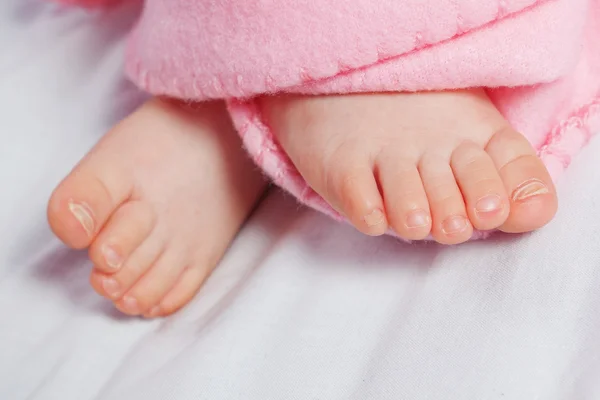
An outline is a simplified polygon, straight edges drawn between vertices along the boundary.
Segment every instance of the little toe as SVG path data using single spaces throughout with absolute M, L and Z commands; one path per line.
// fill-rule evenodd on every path
M 421 240 L 427 237 L 431 230 L 431 219 L 427 197 L 419 172 L 414 162 L 408 161 L 404 162 L 395 161 L 393 157 L 386 157 L 378 162 L 377 167 L 378 177 L 383 193 L 385 208 L 390 225 L 399 236 L 408 240 Z
M 509 127 L 495 134 L 488 144 L 486 150 L 495 164 L 503 181 L 510 198 L 510 212 L 506 222 L 498 228 L 504 232 L 515 233 L 528 232 L 539 228 L 548 223 L 554 216 L 557 210 L 558 202 L 554 185 L 546 168 L 531 145 L 524 136 Z
M 340 167 L 333 173 L 327 181 L 327 187 L 324 191 L 324 198 L 336 208 L 339 208 L 355 227 L 360 231 L 368 235 L 375 236 L 383 235 L 387 231 L 388 225 L 383 203 L 372 169 L 366 163 L 362 166 L 349 168 Z
M 509 202 L 503 182 L 490 156 L 479 146 L 471 142 L 465 142 L 455 149 L 452 155 L 451 162 L 452 169 L 462 193 L 470 220 L 474 227 L 480 230 L 489 230 L 497 228 L 505 222 L 509 214 Z
M 442 244 L 458 244 L 466 241 L 472 236 L 473 228 L 467 216 L 463 198 L 448 161 L 434 157 L 424 157 L 419 165 L 419 169 L 428 199 L 432 217 L 432 235 L 436 241 Z
M 369 158 L 371 151 L 362 139 L 370 133 L 364 127 L 352 122 L 348 116 L 352 107 L 363 106 L 354 97 L 318 96 L 293 96 L 266 97 L 261 99 L 261 109 L 278 141 L 308 184 L 330 204 L 332 208 L 344 215 L 358 230 L 368 235 L 376 236 L 384 234 L 387 230 L 388 226 L 382 200 Z M 338 133 L 345 132 L 344 136 Z M 370 130 L 372 125 L 368 124 Z
M 125 203 L 113 214 L 89 249 L 90 259 L 94 262 L 95 268 L 102 272 L 109 274 L 115 273 L 122 267 L 124 262 L 148 236 L 154 226 L 155 219 L 155 215 L 151 207 L 144 203 L 139 201 L 130 201 Z
M 152 307 L 144 316 L 148 318 L 153 318 L 167 316 L 174 313 L 190 302 L 196 294 L 208 276 L 208 269 L 202 267 L 202 264 L 187 266 L 175 284 L 162 299 L 159 304 Z
M 115 303 L 116 307 L 121 311 L 130 315 L 141 315 L 150 312 L 154 306 L 158 305 L 163 298 L 176 283 L 188 264 L 183 255 L 189 253 L 173 246 L 166 250 L 151 268 L 126 292 L 122 298 Z

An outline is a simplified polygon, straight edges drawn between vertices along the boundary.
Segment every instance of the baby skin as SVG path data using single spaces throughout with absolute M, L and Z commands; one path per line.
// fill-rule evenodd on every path
M 379 236 L 391 228 L 402 238 L 417 240 L 431 235 L 439 243 L 454 244 L 468 240 L 474 228 L 485 230 L 497 228 L 507 232 L 524 232 L 539 228 L 553 218 L 557 205 L 555 191 L 547 171 L 525 138 L 511 128 L 480 89 L 467 91 L 407 94 L 378 94 L 319 97 L 286 96 L 266 97 L 261 100 L 262 111 L 296 167 L 312 187 L 362 232 Z M 263 179 L 245 155 L 222 101 L 189 107 L 154 98 L 107 134 L 51 195 L 48 211 L 50 225 L 60 239 L 74 249 L 88 248 L 95 267 L 90 275 L 93 288 L 126 314 L 150 317 L 168 316 L 189 302 L 219 261 L 265 187 Z
M 545 167 L 526 138 L 512 128 L 495 107 L 482 89 L 458 91 L 350 95 L 326 97 L 308 97 L 291 96 L 267 97 L 262 100 L 262 111 L 279 142 L 307 183 L 336 210 L 362 232 L 369 235 L 380 235 L 391 229 L 399 236 L 408 240 L 419 240 L 431 236 L 441 244 L 457 244 L 470 239 L 474 229 L 483 230 L 497 229 L 512 233 L 528 232 L 541 227 L 551 220 L 558 208 L 555 188 Z
M 90 278 L 92 287 L 101 295 L 114 302 L 117 308 L 125 314 L 157 317 L 171 314 L 190 301 L 221 258 L 266 186 L 263 176 L 246 155 L 239 137 L 233 127 L 223 101 L 189 106 L 154 98 L 109 132 L 84 158 L 54 192 L 48 205 L 48 218 L 53 231 L 67 245 L 76 249 L 89 248 L 89 257 L 95 265 Z

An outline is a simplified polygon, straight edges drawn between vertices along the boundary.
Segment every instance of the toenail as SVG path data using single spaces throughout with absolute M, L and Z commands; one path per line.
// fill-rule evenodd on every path
M 120 286 L 119 284 L 115 279 L 111 278 L 105 278 L 102 283 L 102 286 L 105 292 L 107 293 L 109 297 L 113 298 L 117 298 L 119 295 L 120 290 Z
M 68 207 L 73 216 L 77 219 L 83 228 L 90 237 L 94 231 L 94 222 L 91 210 L 87 204 L 83 203 L 76 203 L 72 201 L 69 201 Z
M 541 180 L 535 179 L 531 179 L 521 184 L 513 193 L 512 197 L 513 201 L 522 201 L 532 197 L 549 193 L 549 189 Z
M 115 271 L 120 268 L 123 261 L 120 255 L 111 247 L 107 245 L 102 245 L 102 253 L 108 267 Z
M 367 215 L 363 218 L 368 227 L 374 227 L 378 225 L 379 225 L 385 221 L 385 216 L 383 212 L 379 209 L 374 209 L 371 213 Z
M 159 305 L 152 307 L 150 311 L 147 313 L 148 317 L 156 317 L 160 315 L 161 311 L 161 309 Z
M 129 296 L 125 296 L 122 301 L 124 310 L 131 314 L 139 314 L 139 305 L 137 300 L 133 297 Z
M 475 208 L 477 213 L 485 214 L 490 213 L 497 211 L 502 207 L 502 201 L 499 195 L 487 195 L 479 200 L 476 204 Z
M 428 213 L 423 210 L 414 210 L 408 214 L 406 221 L 407 228 L 418 228 L 427 226 L 430 222 L 430 218 Z
M 455 234 L 460 233 L 468 228 L 468 222 L 466 218 L 462 216 L 453 216 L 448 218 L 443 222 L 443 226 L 442 228 L 444 233 L 449 234 Z

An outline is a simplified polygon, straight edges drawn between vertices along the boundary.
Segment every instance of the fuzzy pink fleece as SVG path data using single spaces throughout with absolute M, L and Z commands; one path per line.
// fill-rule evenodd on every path
M 142 15 L 129 40 L 126 69 L 131 79 L 141 88 L 151 93 L 199 101 L 220 98 L 227 99 L 232 117 L 251 156 L 276 183 L 294 195 L 302 202 L 336 218 L 342 219 L 306 183 L 275 140 L 254 99 L 260 95 L 279 92 L 319 94 L 384 91 L 415 91 L 478 87 L 485 87 L 498 108 L 514 127 L 528 136 L 555 179 L 600 125 L 600 0 L 220 0 L 146 0 Z M 98 4 L 113 0 L 61 0 L 68 3 Z

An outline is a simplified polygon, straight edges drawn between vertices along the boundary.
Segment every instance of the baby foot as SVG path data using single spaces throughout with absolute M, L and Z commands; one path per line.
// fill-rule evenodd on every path
M 91 283 L 97 292 L 115 302 L 118 309 L 130 315 L 163 316 L 172 313 L 190 301 L 222 256 L 264 188 L 262 177 L 245 155 L 239 139 L 232 126 L 223 103 L 195 105 L 195 109 L 156 99 L 147 103 L 107 134 L 56 189 L 49 203 L 48 214 L 50 225 L 57 236 L 69 246 L 78 249 L 87 248 L 95 267 L 91 275 Z
M 265 97 L 261 100 L 263 112 L 283 148 L 309 185 L 361 231 L 370 235 L 381 235 L 391 226 L 399 236 L 411 240 L 423 239 L 430 234 L 440 243 L 454 244 L 469 240 L 475 227 L 480 230 L 498 229 L 508 232 L 523 232 L 537 229 L 551 220 L 557 208 L 555 189 L 546 169 L 527 140 L 509 126 L 482 89 L 460 91 L 304 97 L 300 96 Z

